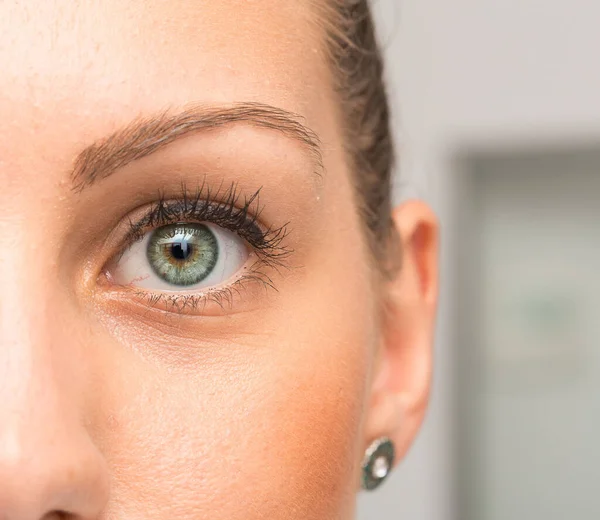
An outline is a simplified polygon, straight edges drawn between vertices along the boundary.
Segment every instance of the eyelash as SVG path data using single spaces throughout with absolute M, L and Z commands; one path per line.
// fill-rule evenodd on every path
M 149 231 L 166 225 L 179 223 L 210 222 L 236 233 L 250 245 L 257 259 L 246 271 L 243 275 L 228 286 L 194 295 L 182 294 L 154 293 L 137 289 L 136 295 L 144 299 L 152 306 L 162 305 L 182 313 L 187 309 L 194 310 L 212 301 L 224 309 L 226 305 L 232 307 L 234 294 L 240 294 L 248 282 L 257 282 L 268 288 L 277 290 L 272 279 L 264 272 L 266 268 L 278 269 L 286 266 L 285 259 L 294 251 L 283 243 L 288 234 L 288 223 L 278 227 L 264 227 L 259 224 L 259 218 L 263 208 L 260 204 L 260 188 L 250 196 L 244 196 L 235 182 L 226 188 L 220 187 L 215 191 L 204 183 L 192 191 L 182 184 L 180 199 L 166 198 L 163 192 L 159 193 L 157 201 L 152 204 L 146 214 L 136 221 L 129 221 L 129 230 L 125 236 L 119 257 L 134 243 L 142 239 Z

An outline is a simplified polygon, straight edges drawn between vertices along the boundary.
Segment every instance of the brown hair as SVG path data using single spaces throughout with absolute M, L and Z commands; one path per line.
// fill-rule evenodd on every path
M 394 152 L 393 139 L 390 128 L 390 114 L 383 74 L 383 61 L 368 0 L 319 0 L 318 5 L 327 33 L 327 49 L 334 72 L 336 89 L 341 97 L 343 124 L 347 153 L 354 182 L 358 205 L 365 224 L 369 242 L 376 257 L 383 260 L 390 239 L 396 239 L 391 219 L 391 177 L 394 165 Z

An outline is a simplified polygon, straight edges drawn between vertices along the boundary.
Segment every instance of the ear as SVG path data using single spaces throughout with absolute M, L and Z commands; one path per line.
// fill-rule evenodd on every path
M 382 436 L 390 438 L 394 443 L 396 451 L 396 462 L 406 454 L 423 420 L 429 397 L 432 368 L 432 350 L 438 287 L 438 225 L 436 217 L 428 206 L 418 201 L 408 201 L 394 210 L 393 219 L 399 238 L 395 247 L 391 245 L 392 262 L 399 266 L 383 284 L 383 305 L 381 342 L 376 363 L 365 435 L 368 443 Z

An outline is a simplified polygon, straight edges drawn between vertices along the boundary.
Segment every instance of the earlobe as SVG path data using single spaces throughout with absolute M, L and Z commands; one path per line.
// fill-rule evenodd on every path
M 398 254 L 402 255 L 399 269 L 391 274 L 385 283 L 382 296 L 384 300 L 381 329 L 381 343 L 373 381 L 366 435 L 367 444 L 380 437 L 387 437 L 394 443 L 396 463 L 403 457 L 410 446 L 423 420 L 429 396 L 432 365 L 432 350 L 438 287 L 438 225 L 436 217 L 428 206 L 419 201 L 409 201 L 396 208 L 393 217 L 399 239 Z

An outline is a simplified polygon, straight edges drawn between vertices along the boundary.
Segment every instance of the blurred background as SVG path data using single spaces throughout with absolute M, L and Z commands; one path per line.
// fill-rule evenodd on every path
M 400 162 L 395 194 L 397 201 L 417 196 L 430 202 L 442 221 L 442 284 L 431 408 L 424 429 L 408 457 L 380 490 L 359 497 L 359 520 L 417 519 L 422 520 L 583 520 L 600 518 L 600 494 L 594 491 L 600 479 L 600 448 L 596 442 L 600 428 L 600 299 L 600 203 L 600 42 L 600 1 L 591 0 L 373 0 L 374 8 L 385 50 Z

